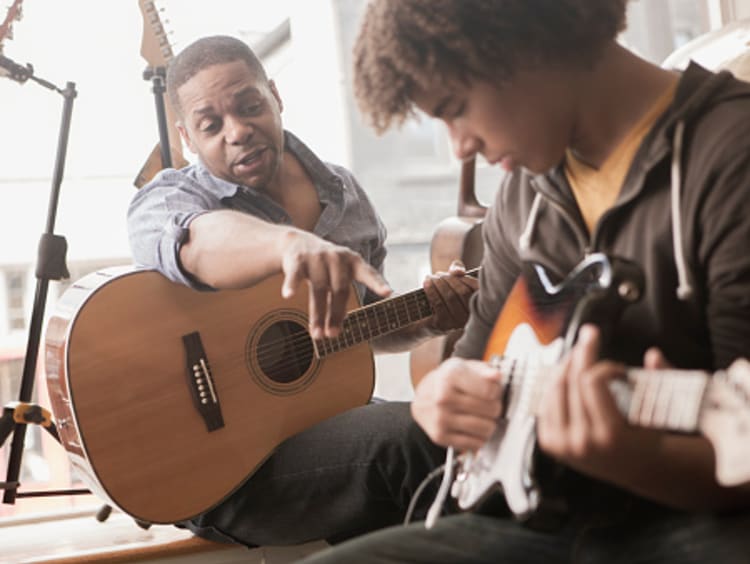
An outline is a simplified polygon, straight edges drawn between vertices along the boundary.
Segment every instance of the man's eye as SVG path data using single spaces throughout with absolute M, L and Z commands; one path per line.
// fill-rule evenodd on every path
M 462 102 L 455 106 L 453 110 L 450 114 L 450 117 L 454 119 L 462 116 L 464 113 L 466 109 L 466 102 Z
M 199 128 L 200 132 L 208 133 L 216 131 L 218 127 L 218 121 L 214 120 L 207 120 L 200 123 Z
M 249 104 L 242 106 L 241 111 L 243 115 L 255 115 L 259 113 L 263 104 L 257 103 Z

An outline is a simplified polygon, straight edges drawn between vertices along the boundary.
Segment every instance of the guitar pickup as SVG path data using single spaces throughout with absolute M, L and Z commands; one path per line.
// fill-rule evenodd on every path
M 198 332 L 193 332 L 182 337 L 186 353 L 186 370 L 189 389 L 195 406 L 204 421 L 209 432 L 217 430 L 225 426 L 216 389 L 207 358 Z

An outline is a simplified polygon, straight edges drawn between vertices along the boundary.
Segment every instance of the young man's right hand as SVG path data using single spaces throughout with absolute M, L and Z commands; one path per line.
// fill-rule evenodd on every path
M 315 339 L 326 337 L 336 337 L 340 332 L 346 312 L 346 305 L 353 280 L 363 284 L 380 296 L 388 296 L 392 290 L 383 277 L 358 254 L 345 247 L 328 242 L 310 233 L 295 230 L 285 234 L 282 249 L 281 265 L 284 276 L 282 296 L 288 298 L 295 294 L 303 281 L 308 281 L 309 299 L 308 310 L 311 336 Z
M 415 392 L 415 397 L 411 405 L 411 411 L 414 418 L 434 443 L 446 447 L 450 446 L 462 451 L 476 451 L 489 439 L 496 427 L 498 418 L 501 412 L 502 374 L 483 361 L 454 358 L 445 361 L 421 380 Z

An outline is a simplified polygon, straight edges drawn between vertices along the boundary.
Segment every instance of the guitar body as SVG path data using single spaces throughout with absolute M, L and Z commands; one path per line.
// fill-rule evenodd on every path
M 451 263 L 455 260 L 461 260 L 468 269 L 477 268 L 481 262 L 483 247 L 481 228 L 482 220 L 478 218 L 462 217 L 449 217 L 440 222 L 433 236 L 430 251 L 432 272 L 447 272 Z M 462 330 L 457 330 L 428 340 L 413 349 L 410 354 L 410 376 L 414 389 L 424 376 L 451 355 L 455 344 L 462 334 Z
M 152 523 L 171 523 L 190 518 L 215 506 L 241 485 L 283 440 L 331 416 L 368 402 L 374 386 L 374 363 L 368 343 L 362 343 L 340 353 L 319 359 L 307 331 L 307 296 L 305 291 L 286 301 L 280 297 L 281 276 L 274 276 L 249 289 L 201 292 L 171 282 L 153 270 L 109 269 L 86 276 L 64 294 L 49 322 L 46 335 L 46 371 L 52 405 L 62 442 L 91 489 L 134 517 Z M 348 308 L 359 306 L 353 291 Z
M 462 509 L 473 509 L 495 490 L 501 489 L 512 512 L 521 519 L 529 516 L 540 504 L 540 492 L 534 478 L 532 461 L 535 444 L 535 424 L 537 404 L 543 390 L 544 378 L 573 344 L 578 330 L 583 323 L 594 322 L 606 333 L 627 304 L 637 300 L 643 292 L 643 275 L 633 263 L 592 254 L 583 262 L 560 284 L 553 284 L 539 265 L 527 264 L 508 297 L 488 341 L 484 360 L 496 366 L 503 372 L 508 390 L 503 416 L 493 436 L 476 454 L 466 456 L 451 492 Z
M 430 266 L 433 273 L 440 271 L 447 272 L 453 260 L 460 260 L 468 270 L 480 266 L 483 254 L 482 223 L 487 208 L 478 202 L 475 192 L 475 158 L 462 163 L 457 216 L 447 218 L 440 222 L 433 235 L 430 248 Z M 414 348 L 410 354 L 410 377 L 414 390 L 423 377 L 451 355 L 455 344 L 462 335 L 462 330 L 456 330 L 448 334 L 435 337 Z

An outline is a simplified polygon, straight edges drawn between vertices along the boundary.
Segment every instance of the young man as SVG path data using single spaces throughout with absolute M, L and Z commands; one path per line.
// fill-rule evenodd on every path
M 446 124 L 456 155 L 463 160 L 479 153 L 509 173 L 484 224 L 485 250 L 479 290 L 471 304 L 471 315 L 453 358 L 425 377 L 418 388 L 411 412 L 435 443 L 461 450 L 477 450 L 494 430 L 502 401 L 502 373 L 479 362 L 495 321 L 525 261 L 535 261 L 559 281 L 593 251 L 635 260 L 645 272 L 646 290 L 641 301 L 625 310 L 613 333 L 614 359 L 628 364 L 665 365 L 715 370 L 746 354 L 750 332 L 750 190 L 750 86 L 726 74 L 713 74 L 695 65 L 680 74 L 651 65 L 619 45 L 615 39 L 625 24 L 626 0 L 375 0 L 368 8 L 355 49 L 355 90 L 362 108 L 379 131 L 411 115 L 415 107 Z M 611 379 L 622 375 L 622 365 L 595 362 L 598 340 L 596 330 L 586 326 L 575 349 L 548 387 L 536 422 L 540 456 L 568 468 L 577 486 L 563 487 L 571 511 L 549 532 L 507 518 L 475 514 L 444 517 L 429 531 L 421 524 L 375 533 L 323 553 L 314 562 L 504 563 L 509 562 L 745 562 L 750 551 L 749 487 L 721 488 L 714 479 L 713 451 L 705 438 L 673 435 L 627 426 L 608 388 Z
M 297 137 L 282 128 L 280 94 L 251 50 L 242 41 L 222 36 L 200 39 L 183 50 L 169 65 L 167 77 L 168 94 L 179 118 L 178 129 L 189 148 L 200 157 L 198 163 L 180 170 L 166 170 L 136 194 L 128 214 L 130 241 L 136 262 L 159 270 L 172 280 L 203 290 L 249 287 L 275 273 L 285 274 L 280 295 L 289 296 L 308 285 L 310 329 L 314 339 L 339 335 L 350 286 L 354 283 L 366 303 L 391 292 L 382 276 L 385 230 L 369 200 L 350 172 L 341 167 L 323 163 Z M 186 525 L 199 533 L 252 545 L 297 543 L 320 538 L 333 541 L 401 521 L 410 497 L 422 478 L 440 460 L 440 451 L 412 424 L 406 403 L 379 403 L 356 409 L 323 422 L 285 442 L 242 487 L 221 504 Z M 468 298 L 477 285 L 458 268 L 454 273 L 429 279 L 424 286 L 435 314 L 429 319 L 373 342 L 376 349 L 401 350 L 423 337 L 461 326 L 468 315 Z

